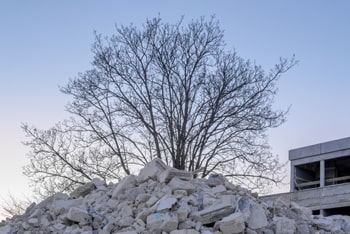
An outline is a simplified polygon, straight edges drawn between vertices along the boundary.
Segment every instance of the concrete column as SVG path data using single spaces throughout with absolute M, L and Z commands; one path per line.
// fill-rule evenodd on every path
M 325 217 L 325 212 L 322 208 L 320 211 L 320 215 L 324 217 Z
M 290 176 L 291 174 L 290 181 L 290 191 L 293 192 L 295 191 L 295 181 L 296 183 L 295 178 L 295 166 L 291 164 L 291 172 Z
M 326 161 L 322 160 L 320 162 L 320 186 L 322 189 L 325 185 L 325 162 Z M 322 208 L 320 211 L 320 215 L 323 216 L 325 216 L 325 212 Z
M 325 185 L 325 162 L 326 161 L 322 160 L 320 162 L 320 187 L 324 187 Z

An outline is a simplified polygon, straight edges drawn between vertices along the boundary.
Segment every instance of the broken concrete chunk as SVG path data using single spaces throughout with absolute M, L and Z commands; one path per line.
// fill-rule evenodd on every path
M 146 225 L 146 224 L 143 220 L 139 219 L 136 218 L 135 221 L 136 224 L 140 226 L 145 227 Z
M 137 187 L 133 187 L 131 188 L 127 188 L 125 189 L 125 193 L 127 196 L 127 200 L 131 201 L 135 201 L 138 195 L 143 194 L 145 194 L 145 190 L 143 188 Z
M 138 233 L 142 233 L 146 230 L 146 226 L 144 222 L 142 221 L 140 222 L 139 220 L 135 220 L 134 224 L 132 226 L 137 232 Z
M 104 227 L 99 232 L 99 234 L 110 234 L 115 225 L 115 217 L 108 215 L 109 216 L 105 217 L 104 222 Z
M 172 213 L 167 213 L 164 218 L 164 221 L 160 227 L 162 231 L 169 233 L 170 232 L 174 230 L 177 230 L 178 226 L 178 219 L 176 214 Z
M 220 197 L 220 201 L 223 203 L 232 205 L 235 209 L 237 204 L 236 197 L 233 195 L 221 195 Z
M 178 218 L 179 222 L 185 222 L 187 220 L 188 216 L 188 215 L 191 211 L 191 210 L 188 204 L 184 203 L 186 204 L 180 204 L 180 206 L 177 210 Z
M 120 209 L 119 208 L 120 214 L 121 217 L 126 217 L 133 216 L 133 206 L 132 206 L 128 203 L 126 202 L 124 202 L 118 205 L 120 206 L 118 206 Z
M 273 220 L 275 224 L 275 234 L 294 234 L 296 230 L 295 225 L 295 221 L 291 219 L 284 217 L 274 217 Z
M 26 230 L 30 228 L 30 226 L 27 222 L 24 222 L 20 225 Z M 1 229 L 0 228 L 0 230 L 1 230 Z
M 211 189 L 211 191 L 214 195 L 215 194 L 221 193 L 227 191 L 226 187 L 223 185 L 219 185 L 214 187 Z
M 138 194 L 136 198 L 135 199 L 135 204 L 137 205 L 141 203 L 144 203 L 150 199 L 151 195 L 149 194 L 141 193 L 143 194 Z
M 153 196 L 152 197 L 151 196 L 147 202 L 146 203 L 147 208 L 148 207 L 152 207 L 159 199 L 157 198 L 159 197 Z
M 278 197 L 278 198 L 272 201 L 270 200 L 266 202 L 267 206 L 269 209 L 273 209 L 274 211 L 275 216 L 281 216 L 279 217 L 288 216 L 290 215 L 285 214 L 290 212 L 291 201 L 286 200 L 281 197 Z
M 106 188 L 106 184 L 105 181 L 101 180 L 103 179 L 97 178 L 93 178 L 91 182 L 94 184 L 97 189 L 104 189 Z
M 184 180 L 192 180 L 193 178 L 193 177 L 192 173 L 188 171 L 180 170 L 173 168 L 167 168 L 165 171 L 159 174 L 158 175 L 158 181 L 162 183 L 166 183 L 172 179 L 173 177 L 178 178 Z
M 66 200 L 54 200 L 53 202 L 50 210 L 56 215 L 62 214 L 67 212 L 71 207 L 77 207 L 82 205 L 83 204 L 83 200 L 81 196 L 80 198 L 76 199 Z
M 195 189 L 194 185 L 188 181 L 185 181 L 177 177 L 174 177 L 168 184 L 168 186 L 173 190 L 171 191 L 180 190 L 185 190 L 189 196 L 191 194 L 195 191 Z
M 220 185 L 224 185 L 225 179 L 224 181 L 223 175 L 214 173 L 215 174 L 211 174 L 206 182 L 209 186 L 214 187 Z
M 133 224 L 134 220 L 132 217 L 128 216 L 129 217 L 121 218 L 121 219 L 117 221 L 117 225 L 121 227 L 129 227 Z
M 112 194 L 112 198 L 117 198 L 119 194 L 125 191 L 125 189 L 130 187 L 134 187 L 135 183 L 136 183 L 136 179 L 134 175 L 129 175 L 125 177 L 124 177 L 118 184 L 116 188 L 114 189 Z
M 89 182 L 79 187 L 73 191 L 70 195 L 71 198 L 77 198 L 81 196 L 83 197 L 85 196 L 95 189 L 96 189 L 95 185 L 91 182 Z
M 153 213 L 155 214 L 150 214 L 147 218 L 146 224 L 148 229 L 153 230 L 159 228 L 159 227 L 162 223 L 164 219 L 164 215 L 166 214 L 160 213 Z
M 41 216 L 42 210 L 40 209 L 35 209 L 28 218 L 30 219 L 33 218 L 37 218 Z
M 138 232 L 133 230 L 129 230 L 131 231 L 124 231 L 116 232 L 116 234 L 138 234 Z
M 13 233 L 12 230 L 11 226 L 8 224 L 2 227 L 0 227 L 0 233 L 4 234 L 8 234 Z
M 150 178 L 153 179 L 157 178 L 158 174 L 160 174 L 165 171 L 168 167 L 163 161 L 158 158 L 155 159 L 150 162 L 151 163 L 146 164 L 144 168 L 140 170 L 140 171 L 137 177 L 137 181 L 139 182 L 143 182 Z
M 180 190 L 174 190 L 173 193 L 176 198 L 186 197 L 187 195 L 187 191 L 182 189 Z
M 209 179 L 194 179 L 186 172 L 170 168 L 160 161 L 156 159 L 141 172 L 139 177 L 131 176 L 125 177 L 116 185 L 111 182 L 107 187 L 102 180 L 95 179 L 72 192 L 72 197 L 79 197 L 74 200 L 66 194 L 58 193 L 37 204 L 33 203 L 23 215 L 18 215 L 0 222 L 0 234 L 6 234 L 19 233 L 23 234 L 40 233 L 73 234 L 117 234 L 134 234 L 138 233 L 147 234 L 232 234 L 240 233 L 253 234 L 268 234 L 317 233 L 321 234 L 332 233 L 342 234 L 350 232 L 350 216 L 313 216 L 310 210 L 290 201 L 278 200 L 274 202 L 267 203 L 253 196 L 251 192 L 237 185 L 230 184 L 227 179 L 219 175 L 211 175 Z M 159 177 L 163 183 L 159 183 L 158 178 Z
M 214 228 L 215 229 L 217 230 L 218 229 L 224 234 L 236 234 L 243 233 L 245 229 L 245 222 L 243 214 L 239 212 L 237 212 L 223 218 L 222 220 L 215 223 Z
M 39 219 L 37 218 L 30 218 L 28 221 L 28 223 L 35 226 L 39 226 Z
M 174 230 L 169 233 L 171 234 L 200 234 L 200 232 L 199 232 L 194 229 L 185 229 L 181 230 Z
M 166 197 L 162 198 L 157 204 L 157 208 L 156 211 L 159 212 L 166 211 L 164 210 L 169 210 L 177 203 L 177 199 L 174 197 Z
M 178 225 L 178 221 L 177 216 L 172 213 L 156 213 L 152 214 L 147 217 L 147 221 L 146 225 L 148 229 L 152 231 L 153 230 L 160 229 L 161 231 L 170 232 L 177 229 Z
M 295 225 L 295 229 L 296 229 L 295 233 L 311 233 L 310 231 L 310 227 L 308 223 L 304 222 L 296 222 Z M 344 230 L 345 233 L 350 233 L 350 230 Z
M 63 224 L 61 223 L 57 223 L 53 225 L 54 229 L 60 231 L 58 230 L 63 230 L 67 227 Z
M 147 216 L 151 213 L 149 208 L 143 208 L 141 211 L 140 210 L 136 216 L 136 219 L 139 219 L 143 221 L 144 222 L 146 222 Z
M 172 190 L 169 186 L 165 186 L 158 192 L 160 193 L 158 193 L 160 197 L 167 196 L 165 195 L 170 195 L 172 194 Z
M 201 234 L 221 234 L 221 232 L 217 231 L 215 232 L 211 230 L 201 230 Z
M 215 194 L 208 194 L 206 193 L 202 195 L 203 198 L 200 197 L 201 193 L 198 193 L 197 199 L 200 205 L 201 203 L 203 207 L 199 206 L 199 210 L 204 209 L 202 208 L 210 206 L 219 202 L 216 196 L 213 195 Z M 220 202 L 224 203 L 225 202 L 230 205 L 231 205 L 231 203 L 227 203 L 227 201 L 222 198 L 224 197 L 220 196 Z
M 254 202 L 252 202 L 250 206 L 250 215 L 247 220 L 247 225 L 252 229 L 257 229 L 262 228 L 268 225 L 268 223 L 265 211 L 260 205 Z
M 294 202 L 291 202 L 291 211 L 293 211 L 296 215 L 295 219 L 306 220 L 310 220 L 312 215 L 312 211 L 309 208 L 303 207 L 298 204 Z
M 67 213 L 67 218 L 72 221 L 85 224 L 86 222 L 87 224 L 90 220 L 90 217 L 87 211 L 76 207 L 71 207 L 69 210 L 68 215 Z
M 48 197 L 42 201 L 37 205 L 35 207 L 35 203 L 33 203 L 27 208 L 26 213 L 27 214 L 33 212 L 33 208 L 38 208 L 36 209 L 45 208 L 51 205 L 54 200 L 66 200 L 70 197 L 66 194 L 62 193 L 57 193 Z
M 244 214 L 246 218 L 248 218 L 250 214 L 250 208 L 251 202 L 248 196 L 243 196 L 239 198 L 237 208 L 240 212 Z
M 194 220 L 199 221 L 203 224 L 206 224 L 213 223 L 222 219 L 222 218 L 227 216 L 234 212 L 234 207 L 231 207 L 233 206 L 227 204 L 219 203 L 206 208 L 200 211 L 191 213 L 190 218 L 191 216 Z
M 186 221 L 179 223 L 178 228 L 179 230 L 184 229 L 190 229 L 194 228 L 196 224 L 193 220 L 189 219 L 186 220 Z
M 48 217 L 47 219 L 44 215 L 44 217 L 41 217 L 40 220 L 40 225 L 46 227 L 50 225 L 50 221 L 48 219 Z

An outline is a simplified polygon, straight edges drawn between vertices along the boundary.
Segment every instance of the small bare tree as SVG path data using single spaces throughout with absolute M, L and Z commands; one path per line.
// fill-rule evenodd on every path
M 0 205 L 0 209 L 1 211 L 0 216 L 4 217 L 5 218 L 10 218 L 16 215 L 21 215 L 24 213 L 31 203 L 30 199 L 28 198 L 21 198 L 23 199 L 14 196 L 13 194 L 9 193 L 7 197 L 5 198 L 1 198 Z
M 194 20 L 185 27 L 181 21 L 174 25 L 163 23 L 159 17 L 146 22 L 141 30 L 134 26 L 116 28 L 116 33 L 110 37 L 97 36 L 93 48 L 94 59 L 92 65 L 92 69 L 82 73 L 62 88 L 62 92 L 71 96 L 73 100 L 67 107 L 68 112 L 74 116 L 64 128 L 57 126 L 51 131 L 34 131 L 25 124 L 24 129 L 31 139 L 27 144 L 33 148 L 31 165 L 25 168 L 25 173 L 42 186 L 46 186 L 44 180 L 50 176 L 49 185 L 53 184 L 51 180 L 66 181 L 59 188 L 64 190 L 75 184 L 95 176 L 101 176 L 106 179 L 129 174 L 139 166 L 157 157 L 176 168 L 191 171 L 203 168 L 203 177 L 217 171 L 250 188 L 263 189 L 268 183 L 281 181 L 281 170 L 282 166 L 277 157 L 272 155 L 268 146 L 265 133 L 267 129 L 277 127 L 285 121 L 285 111 L 273 110 L 272 105 L 276 90 L 276 81 L 295 64 L 294 60 L 281 59 L 270 72 L 265 72 L 261 67 L 241 58 L 234 52 L 226 50 L 222 32 L 215 18 Z M 103 158 L 107 164 L 99 164 Z M 76 158 L 83 158 L 82 162 Z
M 77 185 L 81 185 L 91 180 L 96 177 L 100 178 L 104 180 L 118 179 L 120 174 L 120 163 L 114 159 L 114 155 L 107 151 L 105 145 L 101 145 L 101 141 L 88 141 L 84 135 L 85 133 L 72 130 L 70 126 L 75 120 L 69 120 L 57 124 L 52 128 L 48 130 L 39 130 L 26 124 L 21 125 L 26 134 L 31 140 L 23 143 L 31 148 L 30 154 L 31 159 L 30 163 L 24 167 L 24 174 L 32 180 L 36 194 L 43 197 L 59 192 L 72 192 Z

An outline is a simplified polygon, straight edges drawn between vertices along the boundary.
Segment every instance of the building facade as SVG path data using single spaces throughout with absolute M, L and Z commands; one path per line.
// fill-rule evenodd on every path
M 326 215 L 339 214 L 350 215 L 350 137 L 342 139 L 327 142 L 290 150 L 289 153 L 289 159 L 291 163 L 290 193 L 276 195 L 298 203 L 313 210 L 313 214 L 321 214 Z

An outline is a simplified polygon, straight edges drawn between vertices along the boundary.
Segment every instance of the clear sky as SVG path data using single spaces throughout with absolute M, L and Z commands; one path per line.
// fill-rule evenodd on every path
M 29 149 L 21 144 L 26 139 L 20 127 L 22 121 L 45 129 L 66 118 L 65 105 L 69 98 L 59 92 L 59 86 L 64 86 L 70 78 L 89 68 L 92 60 L 91 45 L 94 39 L 94 30 L 105 35 L 111 35 L 114 31 L 114 25 L 129 24 L 141 25 L 145 20 L 159 15 L 165 21 L 174 23 L 184 16 L 186 20 L 215 14 L 225 32 L 225 40 L 229 49 L 235 49 L 241 57 L 252 60 L 261 65 L 268 71 L 278 61 L 279 57 L 290 57 L 294 54 L 299 61 L 298 65 L 282 77 L 278 84 L 279 92 L 276 98 L 275 107 L 285 109 L 291 106 L 286 124 L 268 132 L 273 153 L 278 155 L 283 162 L 288 161 L 288 150 L 307 145 L 350 136 L 350 110 L 348 104 L 350 97 L 350 1 L 322 1 L 318 0 L 298 1 L 247 0 L 237 1 L 233 0 L 209 1 L 205 0 L 143 1 L 109 1 L 71 0 L 49 1 L 45 0 L 21 1 L 1 1 L 0 6 L 0 165 L 0 197 L 6 197 L 9 192 L 16 195 L 29 194 L 28 179 L 22 175 L 22 168 L 27 162 L 26 153 Z M 288 191 L 289 186 L 282 186 L 278 191 Z

